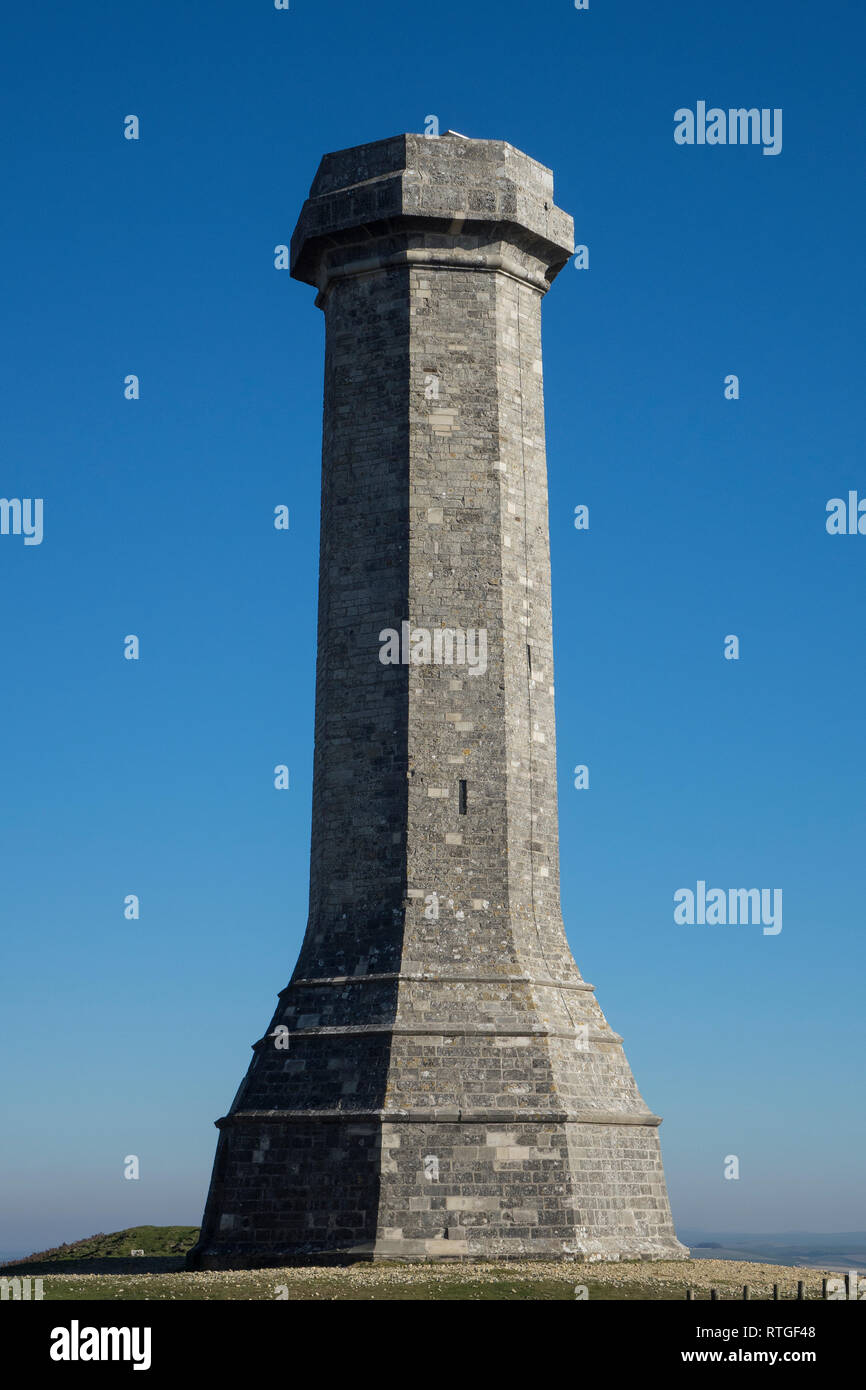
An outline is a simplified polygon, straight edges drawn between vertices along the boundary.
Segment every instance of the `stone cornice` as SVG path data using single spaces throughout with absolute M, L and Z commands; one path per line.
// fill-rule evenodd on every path
M 233 1112 L 214 1122 L 218 1129 L 238 1127 L 247 1124 L 337 1123 L 350 1124 L 368 1123 L 475 1124 L 517 1125 L 522 1124 L 589 1124 L 658 1127 L 662 1119 L 648 1111 L 640 1114 L 610 1111 L 567 1111 L 563 1110 L 535 1111 L 434 1107 L 426 1110 L 415 1109 L 403 1111 L 380 1109 L 351 1111 L 345 1110 L 257 1110 Z
M 397 267 L 413 266 L 433 269 L 470 270 L 502 274 L 543 294 L 550 288 L 546 277 L 525 267 L 515 258 L 499 253 L 463 250 L 456 247 L 450 251 L 437 249 L 411 248 L 389 254 L 377 255 L 331 267 L 326 256 L 319 262 L 317 307 L 323 308 L 330 289 L 335 282 L 347 278 Z
M 587 981 L 563 982 L 550 979 L 532 977 L 525 975 L 444 975 L 421 972 L 387 972 L 383 973 L 301 978 L 293 980 L 277 995 L 281 999 L 292 989 L 303 987 L 336 986 L 374 982 L 412 982 L 458 984 L 530 984 L 538 987 L 594 992 L 595 986 Z

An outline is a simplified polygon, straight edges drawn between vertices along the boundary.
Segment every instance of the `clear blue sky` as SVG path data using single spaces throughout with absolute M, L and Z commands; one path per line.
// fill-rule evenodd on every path
M 295 961 L 306 918 L 311 791 L 323 322 L 311 291 L 273 268 L 273 246 L 288 241 L 322 153 L 424 126 L 428 114 L 469 136 L 505 139 L 554 168 L 557 203 L 573 214 L 591 269 L 564 269 L 544 305 L 564 909 L 571 944 L 657 1113 L 675 1218 L 681 1226 L 744 1231 L 864 1229 L 863 1187 L 864 537 L 827 536 L 826 500 L 866 486 L 861 405 L 864 375 L 863 5 L 737 0 L 723 6 L 595 0 L 581 13 L 570 2 L 293 0 L 288 13 L 266 0 L 14 6 L 1 48 L 3 338 L 1 496 L 45 498 L 42 546 L 0 535 L 2 627 L 2 1097 L 0 1249 L 31 1249 L 131 1224 L 199 1221 L 222 1115 Z M 673 893 L 702 879 L 712 886 L 783 888 L 783 932 L 674 924 Z M 697 104 L 784 109 L 784 150 L 675 145 L 673 111 Z M 125 634 L 141 636 L 141 661 L 122 659 Z M 289 764 L 292 790 L 274 791 L 272 768 Z M 123 400 L 126 373 L 141 376 L 141 401 Z M 287 535 L 270 525 L 277 503 L 292 511 Z M 141 1180 L 123 1180 L 124 1155 L 140 1156 Z M 141 920 L 123 919 L 126 894 L 141 895 Z M 574 764 L 590 766 L 590 790 L 573 790 Z M 722 658 L 727 633 L 741 637 L 740 661 Z M 575 504 L 590 505 L 590 531 L 573 528 Z M 741 399 L 723 399 L 726 374 L 740 375 Z M 128 113 L 141 117 L 140 141 L 122 138 Z M 727 1154 L 740 1157 L 740 1181 L 723 1180 Z

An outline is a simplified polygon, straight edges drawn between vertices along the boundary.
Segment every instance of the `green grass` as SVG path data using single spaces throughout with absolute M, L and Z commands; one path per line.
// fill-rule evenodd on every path
M 144 1250 L 145 1256 L 163 1257 L 184 1255 L 195 1243 L 200 1228 L 189 1226 L 140 1226 L 108 1234 L 100 1233 L 85 1239 L 31 1255 L 15 1263 L 16 1268 L 24 1265 L 127 1257 L 131 1258 L 132 1249 Z

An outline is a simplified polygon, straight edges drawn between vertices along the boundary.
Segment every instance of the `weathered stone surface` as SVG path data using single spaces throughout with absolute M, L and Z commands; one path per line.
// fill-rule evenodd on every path
M 640 1096 L 622 1049 L 570 954 L 560 913 L 549 555 L 540 327 L 541 298 L 573 248 L 571 219 L 554 205 L 551 172 L 503 142 L 473 141 L 449 134 L 438 139 L 409 135 L 325 156 L 292 242 L 293 274 L 317 286 L 327 323 L 319 618 L 310 917 L 298 964 L 221 1130 L 211 1190 L 193 1265 L 264 1263 L 305 1256 L 667 1258 L 686 1253 L 673 1232 L 654 1117 Z M 486 664 L 382 664 L 382 632 L 417 629 L 486 632 Z

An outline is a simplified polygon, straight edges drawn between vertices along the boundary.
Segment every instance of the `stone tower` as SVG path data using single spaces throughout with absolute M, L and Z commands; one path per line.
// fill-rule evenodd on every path
M 292 240 L 292 275 L 316 287 L 326 321 L 320 576 L 310 913 L 297 967 L 220 1130 L 213 1178 L 193 1268 L 275 1263 L 300 1257 L 669 1257 L 687 1254 L 674 1236 L 656 1128 L 621 1048 L 569 951 L 560 911 L 550 585 L 540 317 L 541 299 L 573 250 L 573 220 L 554 205 L 552 172 L 503 141 L 471 140 L 450 132 L 438 139 L 406 134 L 324 157 Z

